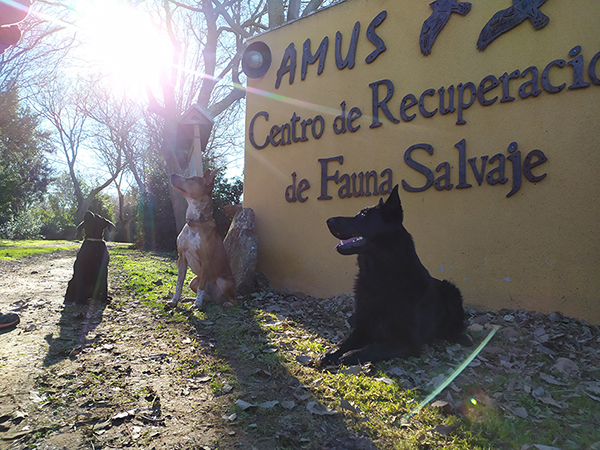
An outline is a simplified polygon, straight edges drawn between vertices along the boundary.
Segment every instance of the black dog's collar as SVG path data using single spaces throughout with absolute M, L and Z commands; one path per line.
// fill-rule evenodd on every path
M 97 238 L 87 238 L 83 239 L 86 241 L 99 242 L 104 242 L 104 240 L 100 238 L 101 239 Z

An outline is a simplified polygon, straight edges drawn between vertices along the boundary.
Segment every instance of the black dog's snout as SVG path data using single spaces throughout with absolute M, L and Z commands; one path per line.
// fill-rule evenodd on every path
M 333 217 L 328 219 L 327 219 L 326 223 L 330 231 L 335 237 L 340 238 L 339 232 L 340 224 L 340 217 Z

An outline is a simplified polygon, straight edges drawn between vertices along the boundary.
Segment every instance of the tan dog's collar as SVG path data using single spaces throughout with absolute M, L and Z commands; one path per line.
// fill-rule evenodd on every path
M 213 219 L 213 217 L 211 216 L 203 217 L 202 215 L 200 218 L 196 219 L 188 219 L 185 221 L 189 224 L 200 224 L 205 223 Z

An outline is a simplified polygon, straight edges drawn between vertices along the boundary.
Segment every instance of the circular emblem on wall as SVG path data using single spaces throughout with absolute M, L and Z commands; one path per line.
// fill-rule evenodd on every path
M 257 41 L 249 45 L 244 52 L 242 59 L 242 71 L 250 78 L 261 78 L 268 70 L 271 63 L 271 52 L 267 44 L 261 41 Z

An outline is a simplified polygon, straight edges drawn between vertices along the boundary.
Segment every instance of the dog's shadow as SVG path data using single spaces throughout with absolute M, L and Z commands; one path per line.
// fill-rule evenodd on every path
M 67 358 L 74 358 L 89 345 L 100 339 L 97 336 L 89 338 L 94 330 L 102 321 L 104 311 L 109 302 L 91 299 L 84 305 L 70 304 L 65 304 L 58 323 L 59 327 L 59 332 L 57 337 L 52 334 L 45 335 L 45 339 L 49 345 L 48 351 L 44 361 L 44 366 L 51 366 Z

